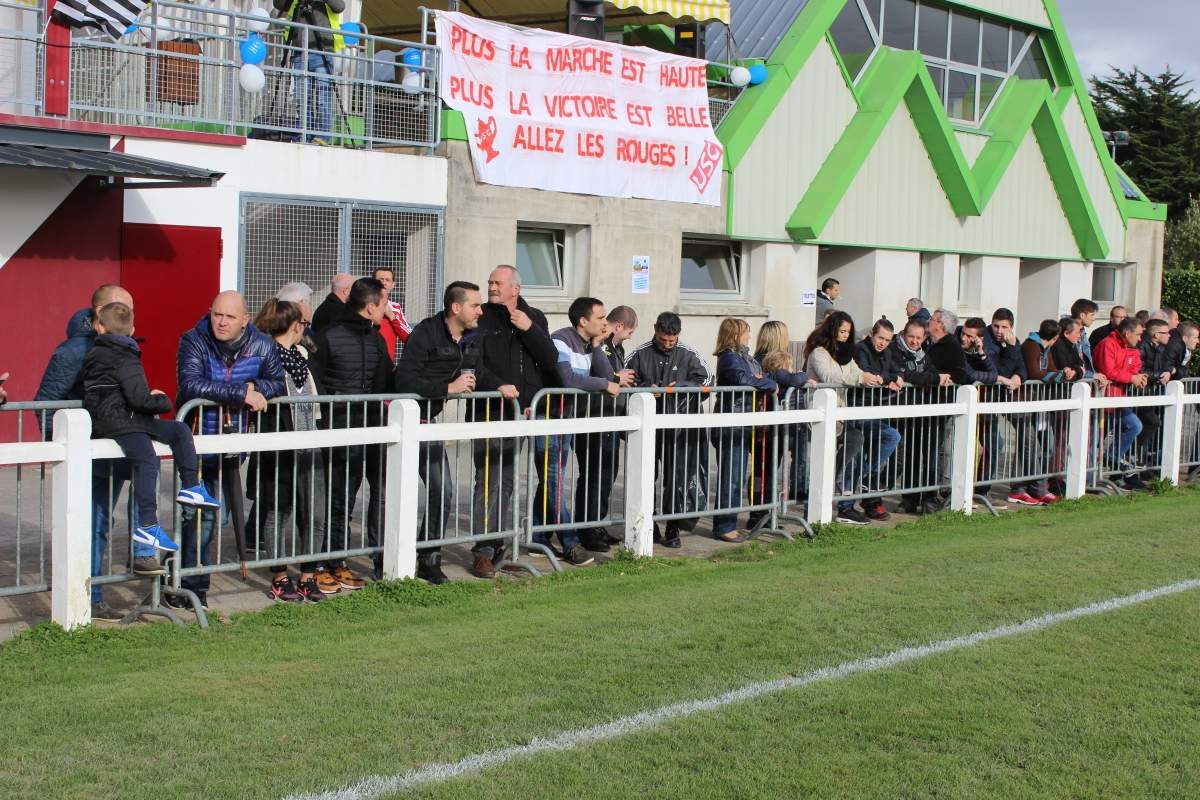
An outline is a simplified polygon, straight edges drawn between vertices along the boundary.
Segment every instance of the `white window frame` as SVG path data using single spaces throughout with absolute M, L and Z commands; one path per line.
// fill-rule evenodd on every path
M 1123 275 L 1126 269 L 1123 265 L 1100 264 L 1093 264 L 1092 284 L 1090 292 L 1094 301 L 1099 305 L 1110 307 L 1121 304 L 1123 284 Z M 1113 275 L 1113 289 L 1111 297 L 1101 297 L 1096 294 L 1096 274 L 1102 270 L 1111 271 Z
M 678 281 L 681 300 L 690 301 L 736 301 L 745 299 L 746 288 L 745 271 L 745 260 L 741 241 L 719 238 L 715 238 L 693 235 L 684 235 L 681 239 L 679 251 L 679 265 L 680 273 Z M 713 246 L 724 246 L 729 248 L 733 271 L 733 278 L 737 288 L 732 290 L 706 289 L 708 290 L 683 288 L 683 271 L 684 249 L 690 244 Z
M 540 296 L 557 296 L 567 294 L 570 285 L 568 272 L 570 261 L 569 257 L 570 237 L 568 229 L 564 226 L 556 226 L 538 223 L 518 222 L 513 245 L 518 246 L 521 234 L 541 234 L 553 237 L 555 254 L 557 258 L 558 284 L 536 284 L 527 282 L 526 277 L 522 274 L 522 289 L 529 289 L 532 294 Z M 518 258 L 514 256 L 514 265 L 519 269 Z

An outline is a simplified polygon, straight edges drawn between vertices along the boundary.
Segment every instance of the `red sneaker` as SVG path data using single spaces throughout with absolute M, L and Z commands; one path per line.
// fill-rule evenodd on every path
M 1036 499 L 1041 505 L 1051 505 L 1057 503 L 1061 498 L 1054 494 L 1048 493 Z
M 1031 506 L 1036 506 L 1042 504 L 1039 500 L 1024 492 L 1011 492 L 1007 499 L 1008 503 Z

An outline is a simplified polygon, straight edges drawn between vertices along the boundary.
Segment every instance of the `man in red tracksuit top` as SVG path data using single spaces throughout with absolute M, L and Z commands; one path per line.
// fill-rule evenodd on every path
M 1107 337 L 1098 344 L 1093 354 L 1096 371 L 1106 376 L 1110 382 L 1106 394 L 1111 397 L 1123 397 L 1131 389 L 1145 389 L 1149 377 L 1142 373 L 1142 360 L 1138 346 L 1143 333 L 1143 324 L 1135 317 L 1128 317 Z M 1124 481 L 1126 487 L 1132 489 L 1145 488 L 1145 484 L 1136 474 L 1139 467 L 1128 458 L 1129 451 L 1142 429 L 1141 421 L 1130 407 L 1109 411 L 1109 422 L 1118 425 L 1112 443 L 1105 456 L 1105 468 L 1122 470 L 1125 474 Z
M 391 360 L 395 364 L 397 351 L 397 342 L 402 343 L 406 342 L 412 329 L 405 317 L 400 305 L 390 300 L 395 283 L 393 270 L 389 267 L 379 267 L 374 270 L 372 276 L 384 285 L 385 296 L 389 298 L 384 317 L 380 326 L 380 333 L 385 341 L 387 351 Z

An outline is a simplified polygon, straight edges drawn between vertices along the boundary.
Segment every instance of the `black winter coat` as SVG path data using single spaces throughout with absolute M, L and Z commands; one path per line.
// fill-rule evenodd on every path
M 311 331 L 314 335 L 328 328 L 341 317 L 346 308 L 345 303 L 331 292 L 314 311 L 311 323 Z
M 927 354 L 927 359 L 931 360 L 938 373 L 949 373 L 955 385 L 971 385 L 973 381 L 966 368 L 966 358 L 960 341 L 953 335 L 947 335 L 938 341 L 930 345 Z
M 1157 346 L 1145 339 L 1140 344 L 1138 348 L 1141 354 L 1142 366 L 1141 372 L 1146 374 L 1150 377 L 1149 385 L 1162 385 L 1160 378 L 1162 373 L 1174 373 L 1176 357 L 1170 345 Z
M 891 383 L 901 375 L 903 367 L 898 361 L 895 352 L 890 346 L 880 354 L 875 348 L 869 336 L 857 342 L 855 348 L 854 359 L 859 368 L 864 372 L 879 375 L 883 378 L 885 384 Z
M 328 328 L 315 334 L 316 351 L 310 357 L 310 371 L 321 393 L 331 395 L 380 394 L 392 391 L 392 364 L 387 352 L 386 344 L 372 322 L 346 306 L 340 317 Z M 327 428 L 381 424 L 381 408 L 379 403 L 360 404 L 351 403 L 349 413 L 345 404 L 334 403 L 328 419 L 323 419 Z
M 893 340 L 888 350 L 899 370 L 899 374 L 904 380 L 906 384 L 917 386 L 938 386 L 940 380 L 938 372 L 927 355 L 919 362 L 901 346 L 899 337 Z
M 94 346 L 85 357 L 80 376 L 83 392 L 84 407 L 92 416 L 93 438 L 108 438 L 131 433 L 151 433 L 154 416 L 171 411 L 170 399 L 164 395 L 152 395 L 141 362 L 140 349 L 132 337 L 102 334 L 96 337 Z
M 449 384 L 458 378 L 463 369 L 475 369 L 476 391 L 493 391 L 501 385 L 499 379 L 483 362 L 480 336 L 477 331 L 467 331 L 458 343 L 452 337 L 443 314 L 438 314 L 422 321 L 411 332 L 396 368 L 395 381 L 398 392 L 418 394 L 432 400 L 423 407 L 422 417 L 427 420 L 435 419 L 442 411 Z
M 518 308 L 528 315 L 533 323 L 527 331 L 520 331 L 511 323 L 510 314 L 506 306 L 494 303 L 485 303 L 479 326 L 484 361 L 502 385 L 513 385 L 518 389 L 520 406 L 526 409 L 536 393 L 545 387 L 557 385 L 556 368 L 558 352 L 551 339 L 545 315 L 539 310 L 530 306 L 523 298 L 518 298 Z

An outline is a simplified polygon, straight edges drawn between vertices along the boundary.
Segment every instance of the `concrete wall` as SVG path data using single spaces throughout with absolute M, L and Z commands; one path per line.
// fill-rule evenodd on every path
M 1035 329 L 1046 319 L 1057 319 L 1069 314 L 1071 305 L 1078 299 L 1088 297 L 1092 287 L 1092 265 L 1088 263 L 1069 262 L 1023 261 L 1020 267 L 1019 290 L 1019 304 L 1015 311 L 1017 319 L 1017 334 L 1022 338 Z
M 754 328 L 769 315 L 763 297 L 769 282 L 772 294 L 782 299 L 779 308 L 803 321 L 798 288 L 791 284 L 793 268 L 801 273 L 813 259 L 807 247 L 747 243 L 743 250 L 743 297 L 717 302 L 694 299 L 680 293 L 681 244 L 684 235 L 725 237 L 725 210 L 720 207 L 635 199 L 610 198 L 493 186 L 476 182 L 466 143 L 453 141 L 446 144 L 449 166 L 443 280 L 468 280 L 482 285 L 495 265 L 515 262 L 518 223 L 558 227 L 568 230 L 565 288 L 560 291 L 525 289 L 526 300 L 547 313 L 552 329 L 567 325 L 566 310 L 575 296 L 596 296 L 608 306 L 629 305 L 639 313 L 640 329 L 633 341 L 639 344 L 649 338 L 652 321 L 663 310 L 675 311 L 684 318 L 683 340 L 704 354 L 711 352 L 720 320 L 727 315 L 746 318 Z M 632 294 L 631 269 L 633 256 L 649 256 L 651 265 L 650 293 Z
M 64 171 L 4 167 L 0 167 L 0 219 L 4 220 L 0 228 L 0 270 L 81 182 L 83 175 Z
M 820 251 L 818 284 L 826 278 L 835 278 L 841 283 L 841 293 L 835 305 L 839 310 L 847 311 L 855 321 L 856 332 L 868 330 L 875 321 L 884 315 L 894 322 L 905 321 L 905 304 L 909 298 L 917 295 L 921 284 L 922 262 L 921 254 L 916 252 L 822 247 Z
M 1154 309 L 1160 307 L 1163 273 L 1163 251 L 1165 231 L 1165 223 L 1147 220 L 1129 219 L 1125 260 L 1137 267 L 1133 270 L 1124 270 L 1126 282 L 1132 281 L 1132 285 L 1123 285 L 1120 290 L 1126 304 L 1133 309 Z

